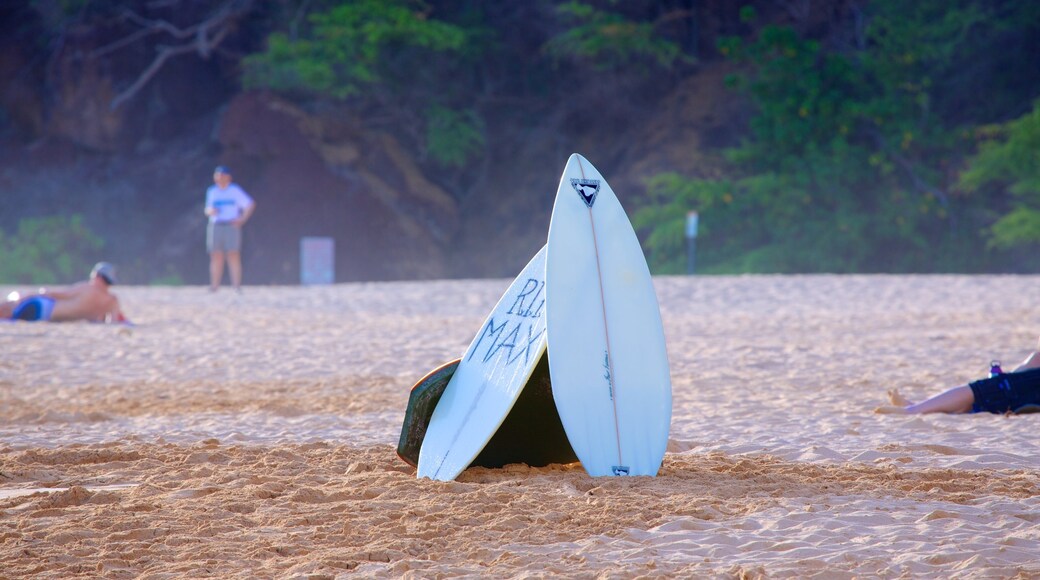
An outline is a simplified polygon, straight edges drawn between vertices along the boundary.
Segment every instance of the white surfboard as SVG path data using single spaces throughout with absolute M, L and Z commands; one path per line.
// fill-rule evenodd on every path
M 544 246 L 531 260 L 506 291 L 473 340 L 447 386 L 432 415 L 420 450 L 417 476 L 444 481 L 452 480 L 468 467 L 493 436 L 512 408 L 546 348 L 545 321 L 545 271 L 546 249 Z
M 598 171 L 583 156 L 572 154 L 559 183 L 548 236 L 546 270 L 546 312 L 549 364 L 555 402 L 563 425 L 573 449 L 589 475 L 656 475 L 665 453 L 670 426 L 672 400 L 669 367 L 659 307 L 649 270 L 634 230 L 616 196 Z

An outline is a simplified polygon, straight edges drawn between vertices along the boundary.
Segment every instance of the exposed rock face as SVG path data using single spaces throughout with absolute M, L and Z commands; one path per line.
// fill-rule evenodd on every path
M 245 232 L 245 281 L 250 284 L 298 283 L 301 236 L 332 236 L 336 241 L 336 281 L 461 277 L 513 277 L 545 241 L 559 175 L 570 153 L 581 152 L 601 170 L 630 212 L 639 207 L 647 178 L 663 170 L 710 177 L 718 170 L 717 148 L 734 142 L 742 108 L 723 88 L 724 70 L 707 61 L 686 79 L 602 77 L 572 99 L 490 100 L 483 105 L 488 139 L 483 158 L 459 173 L 420 164 L 417 145 L 405 146 L 392 135 L 372 130 L 326 101 L 316 113 L 269 94 L 240 92 L 238 61 L 231 53 L 203 58 L 193 53 L 171 58 L 136 96 L 113 111 L 111 102 L 155 59 L 155 47 L 147 43 L 111 52 L 101 61 L 88 55 L 137 29 L 118 19 L 98 29 L 71 30 L 52 62 L 31 51 L 31 40 L 47 27 L 18 24 L 37 14 L 27 1 L 0 5 L 0 127 L 0 213 L 0 227 L 12 231 L 23 218 L 63 213 L 84 215 L 85 223 L 107 240 L 103 259 L 118 262 L 129 284 L 171 279 L 199 285 L 207 280 L 202 203 L 213 165 L 231 165 L 236 180 L 260 205 Z M 186 25 L 203 17 L 210 3 L 189 3 L 197 13 L 167 13 L 172 3 L 149 3 L 145 14 Z M 710 46 L 729 21 L 738 22 L 735 4 L 721 21 L 705 21 L 699 44 Z M 248 34 L 267 26 L 258 20 L 246 26 L 235 46 L 240 55 L 256 51 L 262 36 Z M 712 14 L 730 5 L 713 0 L 701 6 Z M 453 183 L 451 196 L 434 183 Z
M 0 131 L 6 132 L 9 125 L 18 140 L 30 140 L 41 133 L 44 123 L 43 97 L 37 75 L 25 73 L 32 70 L 29 64 L 29 56 L 19 43 L 19 37 L 1 35 L 4 31 L 0 28 Z
M 235 98 L 224 113 L 217 136 L 224 150 L 218 162 L 231 166 L 236 181 L 257 200 L 258 208 L 246 230 L 245 267 L 249 280 L 270 283 L 298 283 L 300 237 L 327 236 L 336 239 L 336 281 L 433 278 L 447 275 L 445 255 L 448 243 L 458 227 L 458 210 L 451 196 L 427 180 L 392 136 L 364 131 L 354 122 L 311 114 L 283 100 L 266 94 L 246 93 Z
M 60 62 L 62 84 L 57 87 L 58 94 L 54 106 L 50 112 L 49 133 L 54 136 L 93 150 L 113 152 L 124 144 L 122 139 L 127 115 L 125 110 L 112 110 L 108 105 L 116 94 L 111 85 L 111 77 L 99 73 L 96 60 L 84 62 L 67 57 Z

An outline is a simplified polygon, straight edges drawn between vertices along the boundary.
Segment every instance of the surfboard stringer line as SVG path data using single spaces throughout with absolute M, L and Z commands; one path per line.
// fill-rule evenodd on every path
M 612 466 L 613 475 L 625 475 L 629 474 L 629 468 L 624 465 L 621 448 L 619 420 L 617 404 L 615 377 L 611 352 L 611 343 L 605 303 L 605 296 L 599 252 L 599 248 L 594 219 L 592 215 L 592 205 L 586 202 L 593 238 L 593 244 L 596 262 L 598 282 L 600 291 L 602 315 L 607 350 L 606 355 L 606 363 L 611 400 L 613 405 L 616 443 L 617 447 L 618 465 Z M 578 164 L 583 180 L 586 176 L 580 159 L 578 159 Z

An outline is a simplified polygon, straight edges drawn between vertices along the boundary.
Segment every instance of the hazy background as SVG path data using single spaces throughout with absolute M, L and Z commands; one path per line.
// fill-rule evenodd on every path
M 98 258 L 116 262 L 128 283 L 202 283 L 207 279 L 202 202 L 215 164 L 231 165 L 236 181 L 258 201 L 258 211 L 245 229 L 245 283 L 280 284 L 299 281 L 299 240 L 304 235 L 336 238 L 336 281 L 513 276 L 544 241 L 559 175 L 570 152 L 581 152 L 603 172 L 634 220 L 655 273 L 680 273 L 685 267 L 684 219 L 689 210 L 700 212 L 699 273 L 780 272 L 1035 272 L 1040 265 L 1040 114 L 1040 3 L 1008 1 L 638 0 L 493 2 L 382 0 L 12 0 L 0 5 L 0 283 L 48 283 L 80 280 Z

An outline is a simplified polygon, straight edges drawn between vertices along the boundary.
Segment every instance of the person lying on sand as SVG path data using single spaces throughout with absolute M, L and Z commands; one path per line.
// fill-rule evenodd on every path
M 887 391 L 892 404 L 902 408 L 903 412 L 915 414 L 943 412 L 948 413 L 986 412 L 997 413 L 1040 411 L 1040 343 L 1036 350 L 1032 353 L 1013 371 L 953 388 L 918 403 L 912 403 L 895 390 Z
M 20 298 L 14 293 L 14 299 L 0 304 L 0 319 L 59 322 L 84 320 L 93 322 L 122 323 L 129 322 L 121 311 L 118 298 L 108 290 L 116 281 L 114 265 L 100 261 L 92 270 L 89 279 L 65 288 L 48 289 L 42 287 L 38 293 Z

